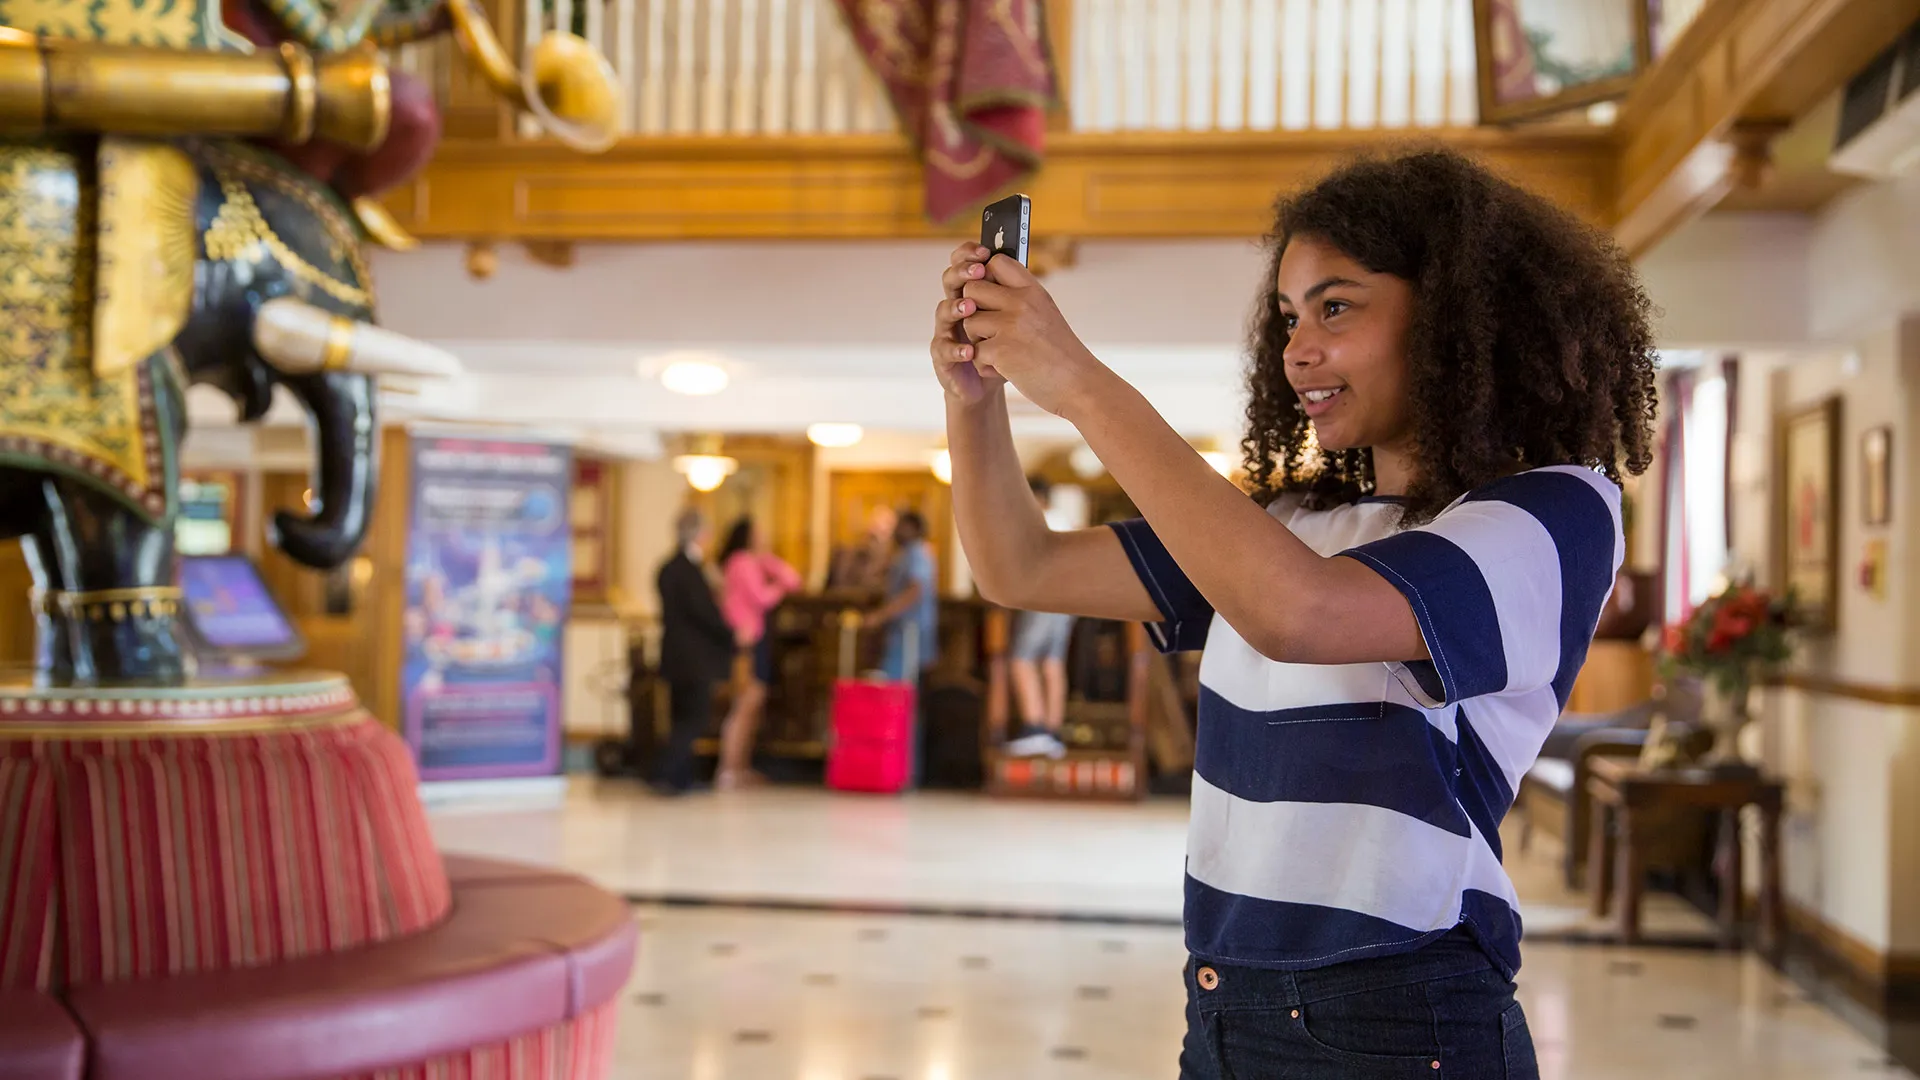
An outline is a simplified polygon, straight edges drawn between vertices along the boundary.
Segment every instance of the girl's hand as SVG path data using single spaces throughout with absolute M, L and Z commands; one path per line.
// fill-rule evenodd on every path
M 953 303 L 965 334 L 974 341 L 972 357 L 974 367 L 1008 380 L 1038 407 L 1062 416 L 1093 375 L 1103 368 L 1073 331 L 1043 286 L 1026 267 L 1007 255 L 995 255 L 983 268 L 969 262 L 961 299 Z
M 986 248 L 970 242 L 956 248 L 942 277 L 945 298 L 936 308 L 935 331 L 930 350 L 936 376 L 948 396 L 966 405 L 975 405 L 985 401 L 1004 386 L 1005 381 L 997 372 L 976 363 L 975 347 L 962 327 L 962 320 L 976 309 L 972 303 L 963 299 L 962 290 L 970 282 L 981 280 L 986 274 L 985 261 L 989 254 Z

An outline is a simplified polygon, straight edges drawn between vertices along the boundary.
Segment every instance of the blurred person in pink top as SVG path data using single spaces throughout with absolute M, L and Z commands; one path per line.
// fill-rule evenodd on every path
M 723 723 L 715 785 L 721 791 L 765 782 L 763 777 L 749 768 L 751 749 L 774 674 L 772 643 L 766 625 L 768 613 L 802 584 L 798 572 L 767 550 L 767 539 L 748 517 L 739 518 L 730 529 L 720 557 L 723 580 L 722 612 L 734 630 L 740 651 L 735 667 L 735 700 Z

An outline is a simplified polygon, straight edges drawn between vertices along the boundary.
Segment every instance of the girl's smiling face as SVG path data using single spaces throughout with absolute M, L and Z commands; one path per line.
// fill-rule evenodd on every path
M 1390 274 L 1372 272 L 1335 247 L 1313 236 L 1294 236 L 1282 252 L 1276 284 L 1278 307 L 1290 338 L 1283 354 L 1285 376 L 1312 421 L 1320 447 L 1335 451 L 1368 447 L 1391 452 L 1405 449 L 1413 431 L 1407 392 L 1409 377 L 1408 343 L 1412 317 L 1413 289 L 1409 282 Z

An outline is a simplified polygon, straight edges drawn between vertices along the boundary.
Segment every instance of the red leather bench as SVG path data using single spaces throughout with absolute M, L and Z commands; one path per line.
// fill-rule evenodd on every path
M 579 878 L 554 870 L 455 856 L 446 859 L 454 900 L 449 918 L 421 933 L 366 948 L 256 968 L 74 988 L 66 1002 L 91 1042 L 86 1068 L 88 1080 L 308 1080 L 369 1072 L 440 1057 L 572 1020 L 612 1000 L 628 977 L 636 948 L 637 926 L 623 901 Z M 8 1080 L 15 1076 L 11 1060 L 0 1053 Z
M 64 1007 L 51 996 L 32 990 L 0 990 L 0 1075 L 10 1080 L 81 1080 L 84 1073 L 86 1047 L 82 1033 Z

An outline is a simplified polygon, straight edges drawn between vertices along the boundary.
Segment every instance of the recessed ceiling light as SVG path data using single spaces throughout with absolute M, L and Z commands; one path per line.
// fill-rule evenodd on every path
M 931 461 L 931 469 L 935 477 L 943 484 L 951 484 L 953 475 L 951 453 L 946 449 L 941 449 L 934 454 Z
M 807 433 L 809 440 L 817 446 L 829 448 L 842 448 L 854 446 L 862 440 L 864 433 L 860 425 L 848 423 L 817 423 L 809 426 Z
M 729 384 L 729 376 L 725 368 L 713 362 L 702 360 L 680 360 L 668 364 L 660 373 L 661 384 L 671 392 L 691 396 L 711 396 L 724 391 Z

